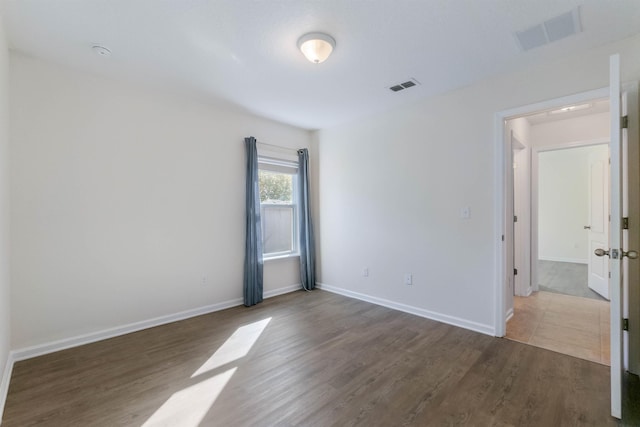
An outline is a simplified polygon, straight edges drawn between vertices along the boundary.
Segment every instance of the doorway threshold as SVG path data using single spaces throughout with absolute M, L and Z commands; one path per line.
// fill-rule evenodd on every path
M 549 292 L 540 291 L 534 293 L 528 297 L 514 297 L 514 316 L 507 322 L 507 332 L 505 338 L 579 358 L 610 366 L 610 317 L 609 302 Z

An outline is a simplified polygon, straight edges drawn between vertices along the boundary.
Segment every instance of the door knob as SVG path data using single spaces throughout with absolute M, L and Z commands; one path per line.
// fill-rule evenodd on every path
M 604 255 L 609 256 L 609 252 L 610 251 L 599 248 L 594 251 L 594 254 L 599 257 L 606 256 Z M 637 254 L 636 255 L 637 257 Z
M 586 230 L 590 230 L 591 228 L 591 226 L 587 225 L 582 227 Z
M 625 252 L 626 251 L 622 251 L 622 256 L 625 257 L 625 256 L 629 258 L 630 259 L 637 259 L 638 257 L 638 252 L 633 250 L 632 250 Z

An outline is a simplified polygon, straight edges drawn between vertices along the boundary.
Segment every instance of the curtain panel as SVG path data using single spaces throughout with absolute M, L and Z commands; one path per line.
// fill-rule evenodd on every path
M 260 212 L 260 198 L 258 168 L 257 140 L 253 137 L 245 138 L 245 145 L 247 157 L 246 178 L 246 235 L 244 269 L 243 288 L 244 306 L 251 306 L 261 302 L 263 299 L 263 259 L 262 236 Z
M 298 150 L 298 158 L 299 164 L 298 168 L 299 180 L 299 202 L 300 216 L 299 221 L 300 267 L 301 284 L 304 289 L 309 291 L 315 288 L 315 243 L 310 205 L 309 176 L 308 166 L 309 160 L 307 148 Z

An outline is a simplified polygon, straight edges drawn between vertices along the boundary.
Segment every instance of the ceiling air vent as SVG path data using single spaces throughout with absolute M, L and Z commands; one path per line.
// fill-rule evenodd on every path
M 418 81 L 413 78 L 410 79 L 402 83 L 396 84 L 392 86 L 389 87 L 390 90 L 396 92 L 415 86 L 420 84 Z
M 518 44 L 523 51 L 527 51 L 556 41 L 581 32 L 580 13 L 579 7 L 573 10 L 545 21 L 539 24 L 522 31 L 517 31 L 515 34 Z

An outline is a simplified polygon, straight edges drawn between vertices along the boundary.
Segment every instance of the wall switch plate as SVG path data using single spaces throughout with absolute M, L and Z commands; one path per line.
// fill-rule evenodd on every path
M 412 285 L 412 274 L 408 273 L 404 275 L 404 281 L 405 285 Z
M 362 271 L 362 276 L 364 277 L 368 277 L 369 275 L 369 270 L 366 266 Z

